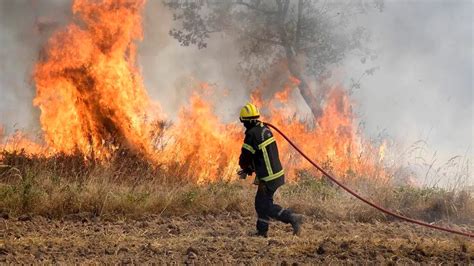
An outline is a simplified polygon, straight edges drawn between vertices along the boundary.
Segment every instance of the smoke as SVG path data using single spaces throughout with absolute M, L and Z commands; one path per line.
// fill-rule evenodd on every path
M 0 2 L 0 96 L 0 125 L 5 126 L 7 133 L 15 129 L 25 129 L 32 131 L 39 129 L 39 111 L 33 107 L 32 103 L 35 93 L 34 85 L 32 81 L 32 71 L 42 46 L 52 32 L 66 22 L 70 16 L 70 2 L 58 0 L 39 1 L 31 0 L 8 0 Z
M 148 1 L 144 17 L 144 39 L 140 46 L 139 58 L 146 87 L 152 98 L 159 100 L 164 110 L 172 119 L 176 116 L 179 107 L 185 104 L 197 82 L 206 82 L 219 88 L 215 93 L 216 102 L 226 102 L 215 107 L 219 117 L 225 121 L 234 120 L 239 108 L 248 96 L 245 83 L 238 71 L 239 50 L 230 38 L 225 38 L 221 35 L 216 35 L 210 40 L 206 49 L 199 49 L 194 46 L 186 47 L 180 46 L 176 40 L 169 36 L 169 30 L 175 25 L 173 20 L 171 11 L 159 1 Z
M 348 75 L 360 75 L 365 69 L 376 66 L 380 68 L 374 74 L 363 78 L 361 90 L 356 90 L 355 96 L 359 103 L 358 110 L 365 121 L 367 131 L 372 135 L 382 130 L 400 144 L 410 145 L 419 140 L 426 141 L 426 150 L 417 156 L 425 157 L 428 164 L 435 160 L 435 165 L 443 164 L 456 155 L 462 156 L 471 170 L 473 159 L 473 83 L 472 1 L 387 1 L 384 12 L 362 17 L 360 23 L 372 32 L 373 44 L 378 49 L 378 58 L 371 63 L 361 64 L 358 58 L 349 58 L 345 65 Z M 470 171 L 467 181 L 474 185 L 474 177 Z M 444 180 L 444 184 L 454 180 Z

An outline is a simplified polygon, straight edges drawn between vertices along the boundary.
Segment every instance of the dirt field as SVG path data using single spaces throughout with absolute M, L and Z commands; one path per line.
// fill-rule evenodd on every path
M 60 220 L 50 220 L 41 216 L 33 217 L 26 216 L 0 218 L 0 262 L 5 263 L 61 262 L 76 263 L 102 262 L 115 263 L 171 262 L 191 264 L 227 263 L 238 264 L 279 264 L 283 265 L 340 262 L 379 262 L 418 263 L 422 262 L 443 263 L 459 262 L 465 264 L 474 263 L 474 241 L 468 239 L 401 223 L 382 223 L 370 224 L 366 223 L 330 222 L 319 221 L 306 217 L 304 235 L 300 237 L 291 236 L 291 226 L 273 222 L 268 239 L 252 236 L 254 221 L 254 217 L 242 217 L 236 213 L 203 216 L 173 217 L 148 216 L 140 220 L 101 219 L 92 217 L 86 213 L 79 215 L 72 215 Z

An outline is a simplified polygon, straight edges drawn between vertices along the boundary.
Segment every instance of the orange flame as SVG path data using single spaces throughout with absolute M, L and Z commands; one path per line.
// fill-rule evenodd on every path
M 158 156 L 164 165 L 180 165 L 185 166 L 181 174 L 189 177 L 193 177 L 200 183 L 222 179 L 229 179 L 235 175 L 237 160 L 242 142 L 242 130 L 235 124 L 223 124 L 213 112 L 213 106 L 204 100 L 205 99 L 195 91 L 191 97 L 189 106 L 181 108 L 178 121 L 165 133 L 173 142 L 166 146 L 164 150 Z
M 88 156 L 107 157 L 111 148 L 120 145 L 142 152 L 146 155 L 152 153 L 147 122 L 147 113 L 152 106 L 149 100 L 140 75 L 135 65 L 136 51 L 134 41 L 142 39 L 141 17 L 144 1 L 112 0 L 99 1 L 75 0 L 73 6 L 73 13 L 80 22 L 71 24 L 65 29 L 55 34 L 48 43 L 46 59 L 36 64 L 35 77 L 37 94 L 33 104 L 41 109 L 40 120 L 46 141 L 52 149 L 68 154 L 78 151 Z
M 366 142 L 358 134 L 350 101 L 348 95 L 342 88 L 336 86 L 330 89 L 325 105 L 322 116 L 317 120 L 311 119 L 304 121 L 297 120 L 292 106 L 284 106 L 280 108 L 275 107 L 276 98 L 270 101 L 268 105 L 271 114 L 269 118 L 270 122 L 280 128 L 293 139 L 313 158 L 322 165 L 326 164 L 330 166 L 335 174 L 348 178 L 353 175 L 375 178 L 386 178 L 386 173 L 380 169 L 384 168 L 380 162 L 377 148 Z M 296 175 L 295 170 L 300 170 L 305 169 L 311 172 L 314 171 L 309 164 L 296 154 L 293 150 L 284 140 L 277 136 L 278 143 L 281 151 L 283 163 L 287 166 L 287 171 L 291 179 Z
M 7 137 L 4 136 L 4 129 L 0 126 L 0 151 L 4 151 L 12 153 L 13 152 L 21 152 L 27 155 L 34 155 L 39 154 L 48 155 L 49 153 L 47 147 L 37 143 L 29 138 L 28 136 L 18 131 L 11 135 Z M 0 160 L 2 157 L 0 154 Z

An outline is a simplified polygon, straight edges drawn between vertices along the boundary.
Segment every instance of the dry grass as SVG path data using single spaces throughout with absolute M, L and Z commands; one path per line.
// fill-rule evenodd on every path
M 125 219 L 111 220 L 98 218 L 70 219 L 49 219 L 39 216 L 25 222 L 12 219 L 0 224 L 0 230 L 4 229 L 8 236 L 3 239 L 3 258 L 0 253 L 0 261 L 7 264 L 89 264 L 103 263 L 108 264 L 180 264 L 227 265 L 272 265 L 357 264 L 431 264 L 453 264 L 470 265 L 474 259 L 474 243 L 468 239 L 422 228 L 404 223 L 358 223 L 343 221 L 323 221 L 309 217 L 304 226 L 304 235 L 297 237 L 292 236 L 290 226 L 280 223 L 272 223 L 268 239 L 249 236 L 254 228 L 255 218 L 250 216 L 242 216 L 237 213 L 224 212 L 218 215 L 189 215 L 185 217 L 160 217 L 156 215 L 150 215 L 141 219 Z
M 89 213 L 95 216 L 127 217 L 136 218 L 151 214 L 157 214 L 165 216 L 180 216 L 190 214 L 216 214 L 224 212 L 237 212 L 246 216 L 254 214 L 253 201 L 255 189 L 249 180 L 245 181 L 220 182 L 204 185 L 196 185 L 179 176 L 173 179 L 169 178 L 172 173 L 159 170 L 132 156 L 124 156 L 118 157 L 107 165 L 84 162 L 80 156 L 65 156 L 59 155 L 53 158 L 37 158 L 15 153 L 3 153 L 0 171 L 0 210 L 11 215 L 34 214 L 55 218 L 80 213 Z M 431 188 L 420 188 L 363 182 L 359 181 L 349 185 L 359 189 L 362 194 L 390 209 L 395 210 L 402 214 L 429 222 L 474 226 L 474 197 L 472 192 Z M 277 202 L 320 220 L 370 222 L 389 220 L 392 219 L 354 199 L 341 190 L 325 180 L 318 180 L 310 176 L 302 175 L 299 181 L 282 187 L 276 197 Z

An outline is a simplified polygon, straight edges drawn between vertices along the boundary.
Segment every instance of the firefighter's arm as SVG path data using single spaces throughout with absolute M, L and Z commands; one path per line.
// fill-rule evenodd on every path
M 255 154 L 255 150 L 252 144 L 251 136 L 247 135 L 246 135 L 243 145 L 241 149 L 241 153 L 239 159 L 239 164 L 244 173 L 251 175 L 254 171 L 252 168 L 253 155 Z

